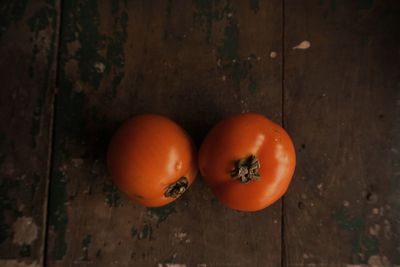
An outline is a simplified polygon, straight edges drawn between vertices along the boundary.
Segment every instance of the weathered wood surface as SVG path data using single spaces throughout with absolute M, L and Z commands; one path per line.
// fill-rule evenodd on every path
M 400 53 L 400 1 L 346 0 L 187 1 L 63 1 L 61 27 L 59 32 L 60 1 L 1 1 L 0 8 L 0 74 L 2 82 L 0 95 L 0 266 L 55 266 L 211 266 L 306 266 L 387 267 L 400 265 L 399 223 L 400 219 Z M 293 138 L 297 149 L 298 163 L 294 180 L 284 200 L 259 213 L 242 213 L 223 208 L 200 177 L 183 197 L 171 205 L 156 209 L 147 209 L 133 204 L 112 185 L 105 169 L 105 153 L 109 138 L 122 121 L 135 114 L 151 112 L 169 116 L 185 127 L 198 146 L 211 126 L 226 115 L 247 111 L 259 112 L 284 125 Z M 292 49 L 304 40 L 312 45 L 306 49 Z M 58 91 L 54 105 L 56 65 L 58 65 Z M 54 132 L 52 132 L 53 104 L 55 108 Z M 45 236 L 46 211 L 48 215 L 47 240 Z M 53 146 L 50 170 L 50 144 L 53 137 Z M 48 200 L 49 171 L 51 176 Z
M 56 49 L 58 34 L 58 22 L 59 10 L 58 1 L 0 1 L 0 78 L 1 82 L 0 97 L 0 266 L 41 266 L 43 261 L 45 223 L 46 213 L 48 170 L 50 140 L 55 77 Z
M 53 167 L 50 194 L 47 266 L 170 266 L 174 264 L 185 266 L 279 266 L 281 262 L 281 206 L 279 202 L 270 208 L 258 213 L 241 213 L 224 208 L 199 178 L 185 196 L 166 208 L 148 209 L 133 204 L 112 185 L 106 172 L 104 158 L 107 144 L 112 133 L 121 122 L 132 115 L 148 112 L 166 115 L 180 123 L 193 137 L 198 146 L 210 127 L 226 115 L 250 110 L 263 113 L 277 122 L 281 122 L 282 86 L 281 66 L 282 4 L 279 0 L 261 2 L 250 1 L 64 1 L 60 51 L 59 88 L 56 105 Z M 278 54 L 274 59 L 270 57 L 272 50 Z
M 285 81 L 284 124 L 293 137 L 297 148 L 298 158 L 296 176 L 284 201 L 285 228 L 284 266 L 392 266 L 400 264 L 399 230 L 400 226 L 400 87 L 400 56 L 399 52 L 400 34 L 400 1 L 348 1 L 322 0 L 307 1 L 287 0 L 285 4 L 285 46 L 284 75 Z M 311 47 L 306 50 L 291 49 L 304 40 L 311 42 Z

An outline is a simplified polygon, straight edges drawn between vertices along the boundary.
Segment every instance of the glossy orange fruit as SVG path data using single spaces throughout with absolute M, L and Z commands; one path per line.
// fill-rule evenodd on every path
M 230 208 L 243 211 L 256 211 L 264 208 L 275 202 L 286 192 L 294 172 L 296 158 L 293 144 L 289 136 L 283 128 L 261 115 L 253 113 L 247 113 L 233 116 L 223 120 L 214 127 L 207 135 L 199 151 L 199 168 L 204 178 L 220 201 Z
M 132 118 L 125 122 L 116 132 L 111 141 L 108 151 L 107 160 L 109 172 L 115 184 L 134 201 L 145 206 L 152 207 L 161 206 L 169 203 L 173 201 L 183 194 L 195 179 L 197 171 L 197 165 L 195 153 L 195 149 L 189 137 L 183 129 L 174 122 L 165 117 L 157 115 L 140 115 Z

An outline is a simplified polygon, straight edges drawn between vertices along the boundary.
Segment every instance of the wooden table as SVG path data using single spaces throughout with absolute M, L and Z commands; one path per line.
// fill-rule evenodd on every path
M 155 266 L 159 267 L 298 266 L 390 267 L 400 265 L 400 1 L 394 0 L 266 0 L 126 1 L 66 0 L 4 0 L 0 5 L 0 267 L 72 266 Z M 259 112 L 284 126 L 294 139 L 298 160 L 296 172 L 288 192 L 283 199 L 263 211 L 251 213 L 233 211 L 220 205 L 200 176 L 184 197 L 168 206 L 152 209 L 135 205 L 111 183 L 105 167 L 105 153 L 111 134 L 126 119 L 135 114 L 152 112 L 168 116 L 182 125 L 199 145 L 210 127 L 227 115 L 249 111 Z

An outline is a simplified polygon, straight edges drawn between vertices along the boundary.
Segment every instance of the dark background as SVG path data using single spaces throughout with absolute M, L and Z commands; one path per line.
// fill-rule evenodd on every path
M 0 5 L 0 267 L 70 266 L 155 266 L 160 267 L 263 266 L 336 266 L 355 267 L 365 266 L 390 267 L 400 263 L 400 0 L 266 0 L 126 1 L 66 0 L 4 0 Z M 112 185 L 105 169 L 105 151 L 111 134 L 122 121 L 135 114 L 149 112 L 167 115 L 182 125 L 199 145 L 210 127 L 225 116 L 246 111 L 259 112 L 284 126 L 294 140 L 298 159 L 295 175 L 288 192 L 283 199 L 257 214 L 238 212 L 222 207 L 200 177 L 183 197 L 167 207 L 149 209 L 135 205 Z M 305 40 L 312 45 L 307 49 L 292 49 Z

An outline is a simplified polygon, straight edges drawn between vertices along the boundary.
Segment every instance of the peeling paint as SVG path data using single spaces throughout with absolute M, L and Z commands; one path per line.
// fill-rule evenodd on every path
M 113 26 L 112 36 L 108 36 L 104 35 L 99 32 L 99 18 L 97 1 L 68 1 L 65 5 L 64 9 L 72 12 L 63 25 L 64 49 L 64 55 L 77 60 L 80 74 L 79 79 L 83 84 L 88 85 L 95 90 L 99 88 L 100 83 L 106 73 L 110 78 L 106 88 L 110 88 L 110 96 L 115 97 L 117 93 L 117 89 L 124 77 L 124 67 L 125 63 L 124 50 L 124 44 L 127 38 L 127 31 L 128 15 L 126 11 L 127 2 L 124 1 L 125 10 L 118 1 L 113 1 L 111 12 L 115 18 Z M 68 54 L 68 46 L 73 43 L 76 49 L 72 54 Z M 92 18 L 89 21 L 88 17 Z
M 50 231 L 55 235 L 54 242 L 50 247 L 52 259 L 59 260 L 63 258 L 66 253 L 67 248 L 67 244 L 65 240 L 65 235 L 68 222 L 68 217 L 66 205 L 67 199 L 67 191 L 68 177 L 64 171 L 63 167 L 68 156 L 65 152 L 65 144 L 67 140 L 83 140 L 83 130 L 85 126 L 83 106 L 84 106 L 85 96 L 83 93 L 76 93 L 73 89 L 73 84 L 69 81 L 64 72 L 61 72 L 60 79 L 60 89 L 58 93 L 57 102 L 58 102 L 55 123 L 54 127 L 55 131 L 54 138 L 54 155 L 51 173 L 51 185 L 49 204 L 49 219 Z M 61 63 L 63 67 L 66 64 L 65 57 L 61 57 Z M 67 47 L 64 43 L 62 50 L 65 56 Z M 65 27 L 68 32 L 68 22 Z
M 106 196 L 105 199 L 105 203 L 110 207 L 117 207 L 121 206 L 121 199 L 120 194 L 117 187 L 110 181 L 103 184 L 103 192 L 104 192 Z
M 125 63 L 124 48 L 124 44 L 127 39 L 127 33 L 128 15 L 126 10 L 121 10 L 118 3 L 118 7 L 112 9 L 115 16 L 120 11 L 119 18 L 117 15 L 115 22 L 113 34 L 113 38 L 110 41 L 107 47 L 107 52 L 106 57 L 108 64 L 113 68 L 108 70 L 108 73 L 112 73 L 111 88 L 111 93 L 112 97 L 116 96 L 118 87 L 125 75 L 124 69 Z M 125 1 L 124 5 L 127 6 L 127 2 Z
M 351 216 L 349 209 L 343 207 L 338 209 L 334 213 L 334 218 L 338 225 L 340 229 L 348 231 L 352 234 L 352 252 L 355 257 L 359 257 L 360 253 L 364 254 L 366 258 L 370 257 L 372 255 L 376 255 L 379 251 L 379 241 L 375 236 L 371 236 L 366 233 L 365 228 L 365 219 L 361 217 L 357 216 Z
M 13 227 L 14 234 L 13 239 L 13 243 L 20 245 L 27 244 L 32 244 L 32 242 L 36 240 L 38 235 L 38 227 L 34 221 L 33 219 L 34 218 L 22 216 L 24 217 L 20 217 L 14 222 Z
M 228 24 L 224 30 L 224 36 L 222 45 L 218 47 L 217 51 L 219 59 L 221 62 L 224 70 L 229 70 L 233 81 L 236 87 L 240 89 L 240 82 L 248 77 L 249 72 L 252 67 L 251 61 L 247 60 L 241 60 L 239 53 L 239 31 L 238 24 L 234 16 L 227 16 Z M 249 87 L 249 89 L 253 88 L 254 90 L 254 85 Z
M 206 39 L 207 43 L 210 43 L 211 39 L 212 30 L 214 22 L 221 21 L 225 14 L 229 13 L 230 10 L 229 5 L 227 5 L 221 9 L 216 8 L 215 4 L 217 4 L 212 0 L 194 0 L 195 5 L 197 10 L 193 13 L 194 26 L 198 28 L 205 28 L 206 34 Z

